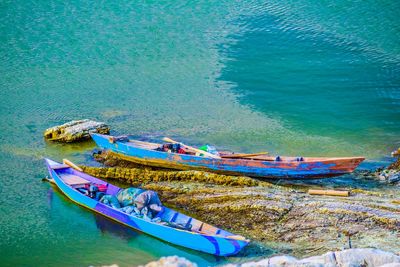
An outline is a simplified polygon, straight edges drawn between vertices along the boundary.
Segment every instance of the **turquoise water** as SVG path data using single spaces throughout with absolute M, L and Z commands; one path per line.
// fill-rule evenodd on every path
M 174 247 L 147 236 L 125 231 L 72 204 L 39 180 L 47 174 L 41 157 L 46 156 L 59 160 L 66 157 L 93 165 L 89 152 L 95 147 L 92 142 L 69 145 L 50 144 L 42 140 L 42 131 L 48 127 L 74 119 L 89 118 L 108 122 L 115 133 L 128 133 L 152 138 L 167 135 L 195 144 L 212 143 L 221 148 L 247 152 L 268 150 L 280 154 L 307 155 L 366 155 L 371 162 L 378 161 L 399 145 L 400 119 L 400 22 L 398 17 L 399 3 L 392 1 L 337 1 L 333 3 L 309 1 L 282 1 L 257 2 L 210 1 L 176 3 L 148 1 L 88 2 L 75 0 L 67 2 L 49 1 L 0 1 L 0 162 L 0 265 L 36 266 L 41 265 L 84 266 L 117 263 L 122 266 L 142 264 L 161 256 L 174 254 L 187 257 L 204 265 L 214 265 L 224 260 Z M 230 261 L 237 261 L 250 253 L 246 252 Z

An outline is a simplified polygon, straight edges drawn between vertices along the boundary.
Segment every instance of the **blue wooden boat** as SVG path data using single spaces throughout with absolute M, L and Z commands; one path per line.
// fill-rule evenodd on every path
M 165 207 L 159 216 L 162 222 L 152 222 L 136 216 L 127 214 L 118 209 L 113 208 L 85 195 L 77 190 L 86 184 L 94 183 L 99 185 L 106 186 L 106 194 L 112 195 L 116 195 L 121 188 L 81 172 L 67 165 L 53 161 L 49 159 L 45 159 L 46 164 L 51 177 L 54 181 L 55 185 L 70 199 L 76 203 L 93 211 L 116 221 L 122 224 L 150 235 L 173 244 L 199 251 L 220 256 L 227 256 L 236 254 L 249 243 L 249 240 L 241 236 L 233 234 L 178 212 L 172 209 Z M 170 225 L 179 225 L 185 227 L 179 228 L 174 227 Z
M 233 175 L 245 175 L 253 177 L 294 179 L 305 178 L 320 178 L 337 176 L 352 172 L 365 158 L 361 157 L 338 157 L 334 158 L 324 157 L 274 157 L 263 155 L 248 156 L 241 158 L 234 154 L 222 153 L 220 158 L 213 158 L 189 154 L 169 153 L 157 150 L 162 144 L 139 141 L 93 133 L 91 136 L 98 146 L 102 148 L 117 154 L 122 158 L 140 164 L 158 167 L 185 170 L 195 169 Z

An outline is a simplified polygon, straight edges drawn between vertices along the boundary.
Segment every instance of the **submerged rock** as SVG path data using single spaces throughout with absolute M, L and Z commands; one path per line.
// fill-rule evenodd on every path
M 378 170 L 377 172 L 377 176 L 378 176 L 380 180 L 386 181 L 389 183 L 395 183 L 400 182 L 400 156 L 399 158 L 400 152 L 400 148 L 396 151 L 392 152 L 392 156 L 396 156 L 397 158 L 397 160 L 393 163 L 383 170 Z
M 400 181 L 400 170 L 392 169 L 386 169 L 381 172 L 380 172 L 378 177 L 382 180 L 386 181 L 390 183 L 395 183 Z
M 197 264 L 190 261 L 182 257 L 174 256 L 170 256 L 168 257 L 163 257 L 156 261 L 151 262 L 143 266 L 142 265 L 138 267 L 197 267 Z
M 90 137 L 89 133 L 94 132 L 92 133 L 109 134 L 110 130 L 109 126 L 102 122 L 98 122 L 86 119 L 84 120 L 71 121 L 62 125 L 57 126 L 46 129 L 44 133 L 44 137 L 49 140 L 53 141 L 66 142 L 73 142 L 83 140 L 91 138 Z
M 398 149 L 392 152 L 391 151 L 391 156 L 394 157 L 400 157 L 400 148 L 398 148 Z
M 391 164 L 385 168 L 381 167 L 374 170 L 367 170 L 355 171 L 354 174 L 362 178 L 371 179 L 378 179 L 382 182 L 389 184 L 400 184 L 400 153 L 400 148 L 396 151 L 392 152 L 392 156 L 397 157 L 396 161 Z

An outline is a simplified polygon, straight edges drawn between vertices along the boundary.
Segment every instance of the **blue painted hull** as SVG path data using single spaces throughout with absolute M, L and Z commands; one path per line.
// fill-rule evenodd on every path
M 365 159 L 361 157 L 337 158 L 309 158 L 302 162 L 297 161 L 291 158 L 282 161 L 266 160 L 232 159 L 225 158 L 219 159 L 184 154 L 168 153 L 140 147 L 131 142 L 118 141 L 114 142 L 109 141 L 110 136 L 98 134 L 91 134 L 92 138 L 98 146 L 117 154 L 124 159 L 141 164 L 153 166 L 184 170 L 193 169 L 203 170 L 235 175 L 245 175 L 253 177 L 278 178 L 316 178 L 336 176 L 351 172 Z
M 62 178 L 62 174 L 72 174 L 86 179 L 91 182 L 108 185 L 107 193 L 113 194 L 118 192 L 119 188 L 96 178 L 70 168 L 66 168 L 56 169 L 62 164 L 46 159 L 46 164 L 51 177 L 58 188 L 69 198 L 76 203 L 127 226 L 143 232 L 150 235 L 173 244 L 203 252 L 220 256 L 227 256 L 237 254 L 242 248 L 248 244 L 248 240 L 240 240 L 226 236 L 234 236 L 234 234 L 224 231 L 225 236 L 209 235 L 188 231 L 182 230 L 164 225 L 144 220 L 138 217 L 132 216 L 103 204 L 89 197 L 84 195 L 64 182 Z

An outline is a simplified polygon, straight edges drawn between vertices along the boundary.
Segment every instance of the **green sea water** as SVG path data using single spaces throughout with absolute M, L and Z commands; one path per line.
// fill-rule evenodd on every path
M 214 257 L 172 246 L 151 237 L 124 229 L 77 206 L 39 180 L 46 175 L 42 158 L 46 156 L 58 160 L 67 157 L 79 163 L 94 164 L 90 152 L 96 147 L 92 142 L 64 145 L 45 142 L 41 133 L 47 128 L 73 119 L 88 118 L 108 122 L 116 134 L 128 133 L 152 139 L 162 136 L 171 136 L 192 144 L 212 143 L 219 148 L 251 152 L 268 150 L 276 154 L 338 156 L 365 155 L 371 164 L 379 162 L 393 149 L 399 146 L 400 120 L 400 4 L 395 1 L 242 1 L 91 1 L 0 1 L 0 266 L 85 266 L 117 263 L 121 266 L 139 265 L 166 255 L 179 255 L 198 262 L 200 266 L 219 264 L 226 261 L 237 262 L 252 256 L 254 247 L 229 260 Z M 351 177 L 332 179 L 332 183 L 355 183 Z M 366 182 L 357 180 L 356 186 L 372 186 Z

